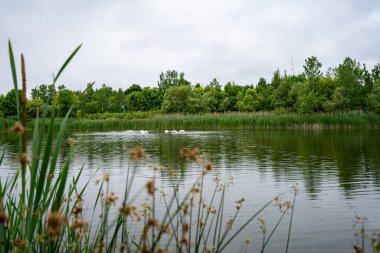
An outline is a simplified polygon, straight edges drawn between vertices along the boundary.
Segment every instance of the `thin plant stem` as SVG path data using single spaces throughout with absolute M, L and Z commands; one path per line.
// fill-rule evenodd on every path
M 286 250 L 285 252 L 287 253 L 288 251 L 290 239 L 291 230 L 292 226 L 292 223 L 294 211 L 296 196 L 297 192 L 295 188 L 295 190 L 293 200 L 293 205 L 290 218 L 290 222 L 289 227 L 287 239 Z

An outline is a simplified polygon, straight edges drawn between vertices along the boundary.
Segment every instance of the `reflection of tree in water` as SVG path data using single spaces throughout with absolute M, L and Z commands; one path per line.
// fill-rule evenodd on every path
M 121 169 L 127 167 L 128 152 L 137 145 L 141 145 L 149 155 L 152 162 L 172 169 L 178 173 L 172 173 L 173 179 L 178 181 L 183 180 L 190 171 L 201 170 L 201 165 L 196 165 L 180 156 L 180 150 L 185 149 L 189 150 L 195 147 L 199 147 L 199 152 L 214 164 L 215 170 L 223 169 L 238 174 L 242 170 L 257 170 L 261 173 L 270 172 L 276 181 L 282 181 L 286 180 L 290 182 L 303 178 L 306 191 L 311 198 L 316 198 L 319 192 L 323 191 L 323 184 L 336 179 L 348 198 L 354 190 L 365 188 L 369 181 L 380 188 L 380 131 L 361 131 L 346 130 L 342 131 L 334 130 L 327 131 L 277 130 L 255 130 L 253 131 L 226 131 L 178 135 L 164 134 L 153 134 L 146 137 L 138 136 L 127 136 L 122 133 L 99 133 L 95 135 L 82 134 L 75 137 L 77 141 L 75 157 L 82 160 L 85 165 L 94 171 L 99 167 L 98 163 L 111 164 Z M 0 136 L 1 146 L 7 148 L 8 153 L 18 153 L 18 146 L 13 144 L 18 142 L 18 136 L 5 134 Z
M 290 182 L 295 180 L 302 176 L 305 182 L 305 189 L 311 198 L 315 198 L 323 189 L 323 183 L 337 179 L 341 188 L 345 190 L 346 195 L 349 196 L 351 191 L 365 186 L 368 179 L 380 187 L 380 159 L 377 153 L 380 148 L 380 133 L 368 131 L 317 131 L 285 130 L 281 131 L 270 130 L 266 131 L 236 131 L 214 132 L 206 134 L 182 135 L 158 134 L 155 138 L 120 140 L 107 140 L 103 142 L 91 142 L 91 145 L 84 145 L 86 155 L 89 162 L 95 155 L 105 162 L 116 157 L 123 161 L 128 151 L 137 145 L 142 145 L 155 163 L 174 169 L 179 173 L 174 173 L 178 180 L 185 177 L 192 163 L 179 155 L 180 149 L 191 149 L 198 146 L 200 154 L 204 154 L 206 158 L 212 161 L 216 169 L 223 168 L 239 174 L 239 170 L 256 169 L 263 173 L 270 171 L 276 181 L 280 181 L 284 178 Z M 250 166 L 241 167 L 241 163 L 256 165 L 257 169 Z

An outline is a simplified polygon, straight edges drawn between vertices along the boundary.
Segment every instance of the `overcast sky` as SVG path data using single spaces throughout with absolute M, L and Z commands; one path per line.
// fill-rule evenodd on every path
M 208 84 L 215 76 L 222 85 L 231 80 L 241 85 L 257 83 L 259 77 L 271 78 L 273 72 L 277 69 L 291 73 L 293 64 L 295 73 L 301 73 L 305 58 L 314 55 L 323 63 L 323 69 L 336 66 L 347 56 L 354 58 L 370 67 L 380 61 L 380 0 L 317 0 L 264 0 L 119 0 L 67 0 L 63 1 L 49 0 L 2 0 L 0 6 L 0 94 L 9 91 L 12 85 L 7 43 L 10 38 L 18 62 L 21 51 L 26 56 L 28 90 L 38 85 L 51 82 L 52 76 L 75 48 L 82 42 L 82 48 L 62 75 L 58 83 L 65 84 L 69 89 L 83 90 L 88 82 L 96 81 L 96 88 L 104 83 L 116 89 L 120 87 L 125 89 L 135 82 L 143 86 L 156 86 L 161 72 L 173 69 L 185 73 L 185 78 L 194 83 Z

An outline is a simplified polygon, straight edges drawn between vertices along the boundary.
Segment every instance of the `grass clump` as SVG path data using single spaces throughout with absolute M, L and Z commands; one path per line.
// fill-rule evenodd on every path
M 336 129 L 347 128 L 370 129 L 380 127 L 380 115 L 368 113 L 350 112 L 351 113 L 331 114 L 316 114 L 312 115 L 290 114 L 279 115 L 275 114 L 252 114 L 246 113 L 185 115 L 178 114 L 174 115 L 157 114 L 151 115 L 145 118 L 131 118 L 127 119 L 115 118 L 93 119 L 70 119 L 68 125 L 70 130 L 79 131 L 94 131 L 117 130 L 138 130 L 142 129 L 149 130 L 170 130 L 174 129 L 195 130 L 217 130 L 240 129 Z

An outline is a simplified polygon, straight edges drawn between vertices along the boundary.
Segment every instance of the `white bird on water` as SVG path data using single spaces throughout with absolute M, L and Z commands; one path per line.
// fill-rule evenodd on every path
M 167 130 L 164 131 L 166 134 L 169 133 L 171 132 Z

